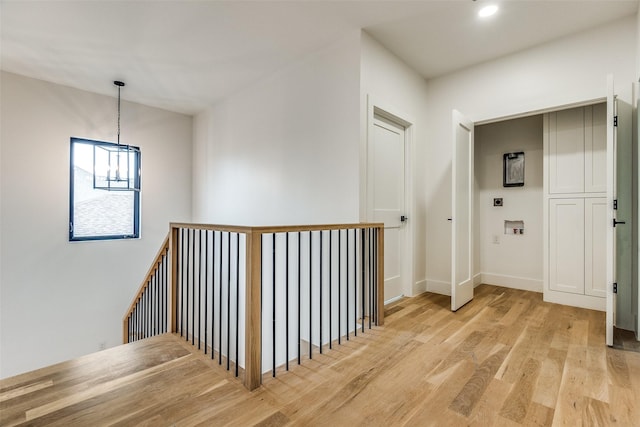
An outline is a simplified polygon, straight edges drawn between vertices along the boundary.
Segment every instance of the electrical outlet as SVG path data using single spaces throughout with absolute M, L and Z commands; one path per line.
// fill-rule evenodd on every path
M 492 238 L 492 243 L 495 244 L 500 244 L 500 240 L 499 235 L 493 235 Z

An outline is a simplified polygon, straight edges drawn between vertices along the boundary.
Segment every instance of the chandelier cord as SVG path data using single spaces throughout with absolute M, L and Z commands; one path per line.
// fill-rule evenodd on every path
M 121 112 L 120 114 L 121 102 L 120 92 L 122 87 L 118 85 L 118 112 L 117 121 L 118 119 L 117 128 L 117 141 L 118 147 L 120 144 L 120 120 Z

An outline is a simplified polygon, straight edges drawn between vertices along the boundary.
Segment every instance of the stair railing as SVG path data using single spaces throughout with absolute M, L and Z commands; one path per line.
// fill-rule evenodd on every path
M 373 326 L 383 324 L 384 230 L 382 224 L 372 223 L 301 226 L 256 227 L 172 223 L 170 232 L 125 320 L 125 342 L 144 337 L 161 329 L 151 327 L 157 322 L 166 324 L 165 329 L 179 335 L 238 377 L 242 375 L 245 386 L 252 391 L 262 383 L 263 374 L 268 373 L 275 377 L 278 370 L 288 370 L 291 363 L 301 363 L 302 358 L 313 358 L 314 353 L 321 353 L 354 338 Z M 163 311 L 150 309 L 157 300 L 165 304 L 167 316 L 163 318 Z
M 169 235 L 167 235 L 150 268 L 147 273 L 123 319 L 123 342 L 128 343 L 168 332 L 169 307 L 170 283 L 169 276 L 170 270 Z

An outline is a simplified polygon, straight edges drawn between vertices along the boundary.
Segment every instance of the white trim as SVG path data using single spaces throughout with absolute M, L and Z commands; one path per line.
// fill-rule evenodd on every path
M 444 295 L 451 296 L 451 282 L 448 282 L 437 280 L 426 279 L 426 291 L 429 292 Z
M 475 288 L 481 284 L 485 283 L 482 280 L 482 273 L 476 273 L 473 277 L 473 284 L 474 288 Z
M 405 212 L 409 219 L 405 226 L 405 242 L 404 251 L 405 255 L 402 260 L 403 294 L 411 296 L 415 295 L 414 288 L 414 240 L 415 228 L 413 224 L 415 216 L 413 180 L 415 144 L 415 119 L 409 115 L 393 106 L 383 102 L 370 94 L 367 94 L 367 134 L 365 140 L 365 146 L 363 150 L 365 175 L 364 195 L 367 221 L 373 221 L 373 201 L 369 195 L 369 191 L 373 184 L 373 176 L 369 172 L 369 151 L 370 139 L 373 134 L 374 116 L 379 115 L 405 128 Z
M 636 212 L 636 217 L 634 226 L 636 230 L 634 234 L 636 241 L 636 245 L 635 249 L 637 258 L 636 261 L 636 292 L 637 296 L 636 307 L 636 313 L 634 318 L 636 338 L 640 342 L 640 266 L 640 246 L 640 237 L 637 230 L 640 225 L 640 214 L 639 203 L 637 199 L 640 196 L 640 173 L 636 172 L 636 192 L 633 196 L 636 200 L 635 204 Z M 632 142 L 637 148 L 640 137 L 640 125 L 639 121 L 640 108 L 640 83 L 634 81 L 633 85 L 632 110 L 632 125 L 633 123 L 632 135 L 636 137 Z M 640 165 L 640 150 L 638 150 L 635 161 L 636 165 Z
M 412 293 L 413 297 L 421 294 L 422 293 L 426 292 L 427 282 L 426 278 L 422 280 L 416 281 L 413 286 Z
M 384 300 L 384 305 L 387 305 L 400 300 L 404 298 L 405 296 L 406 295 L 402 294 L 385 301 Z
M 602 97 L 589 100 L 576 102 L 543 108 L 541 109 L 511 114 L 509 115 L 475 121 L 475 125 L 477 126 L 494 123 L 539 115 L 575 108 L 594 105 L 606 102 L 606 97 Z
M 606 298 L 595 297 L 586 295 L 568 293 L 549 290 L 546 290 L 543 296 L 543 300 L 547 302 L 582 308 L 600 311 L 606 311 Z
M 550 142 L 549 137 L 550 118 L 548 112 L 543 115 L 543 216 L 542 220 L 543 246 L 543 299 L 546 301 L 550 294 L 549 276 L 550 272 L 549 267 L 550 238 L 549 233 L 549 161 L 548 157 Z
M 535 292 L 539 293 L 543 293 L 543 280 L 499 274 L 485 273 L 480 273 L 482 284 L 487 284 L 522 290 Z

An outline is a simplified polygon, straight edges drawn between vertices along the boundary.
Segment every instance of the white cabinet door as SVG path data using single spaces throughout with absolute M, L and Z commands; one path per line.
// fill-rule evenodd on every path
M 591 193 L 599 192 L 603 193 L 606 192 L 606 170 L 607 128 L 606 103 L 602 103 L 591 106 L 585 108 L 585 174 L 584 191 Z
M 549 287 L 553 290 L 580 294 L 584 294 L 585 261 L 584 252 L 584 199 L 549 199 Z
M 585 204 L 585 294 L 600 297 L 606 297 L 606 248 L 607 206 L 606 198 L 586 198 Z
M 584 192 L 584 137 L 585 133 L 583 108 L 572 109 L 549 113 L 549 193 L 554 194 L 579 193 Z

